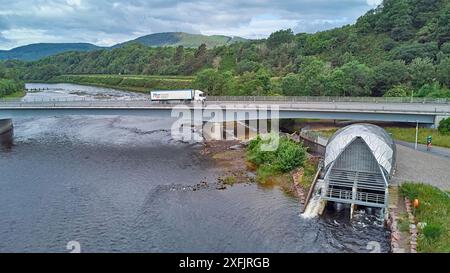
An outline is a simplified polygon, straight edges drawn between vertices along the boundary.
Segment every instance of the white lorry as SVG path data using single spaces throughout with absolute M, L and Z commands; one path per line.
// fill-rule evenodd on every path
M 151 94 L 151 99 L 152 101 L 156 101 L 164 103 L 167 103 L 171 101 L 188 102 L 193 102 L 191 101 L 204 103 L 206 98 L 205 99 L 204 92 L 203 92 L 199 90 L 161 90 L 157 91 L 152 91 Z

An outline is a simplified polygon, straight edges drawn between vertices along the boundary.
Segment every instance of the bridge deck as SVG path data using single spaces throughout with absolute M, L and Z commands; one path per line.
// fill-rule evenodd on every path
M 279 110 L 279 118 L 283 119 L 292 118 L 311 118 L 324 119 L 374 121 L 407 122 L 417 122 L 425 124 L 435 124 L 438 116 L 450 116 L 450 104 L 444 103 L 391 103 L 349 102 L 304 102 L 282 101 L 234 101 L 230 102 L 220 101 L 209 101 L 204 106 L 188 104 L 183 106 L 190 110 L 201 110 L 209 112 L 217 110 L 229 110 L 242 113 L 254 110 L 263 110 L 266 106 L 269 110 Z M 0 101 L 0 116 L 5 116 L 21 114 L 28 114 L 26 110 L 32 111 L 37 115 L 90 115 L 123 115 L 125 110 L 130 115 L 143 115 L 165 117 L 169 116 L 176 104 L 162 104 L 140 99 L 140 100 L 93 100 L 33 101 Z M 230 118 L 225 116 L 220 118 L 225 121 Z M 253 117 L 247 119 L 259 119 L 264 117 Z M 159 111 L 152 114 L 148 110 Z M 239 120 L 246 119 L 241 116 Z

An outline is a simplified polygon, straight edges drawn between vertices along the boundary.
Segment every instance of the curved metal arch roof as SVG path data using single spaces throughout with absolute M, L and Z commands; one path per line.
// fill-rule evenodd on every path
M 352 141 L 358 137 L 361 137 L 366 143 L 375 157 L 378 163 L 383 167 L 387 174 L 392 174 L 393 168 L 395 164 L 396 156 L 396 147 L 392 138 L 385 130 L 378 126 L 370 124 L 353 124 L 337 131 L 329 140 L 326 148 L 325 159 L 325 167 L 327 167 L 336 160 L 339 156 Z

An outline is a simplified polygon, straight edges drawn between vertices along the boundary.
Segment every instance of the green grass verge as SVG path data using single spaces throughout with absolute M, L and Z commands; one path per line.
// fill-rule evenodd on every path
M 419 128 L 418 142 L 421 144 L 426 144 L 427 138 L 430 134 L 433 138 L 433 146 L 445 147 L 450 148 L 450 135 L 446 135 L 442 134 L 437 130 L 428 128 Z M 390 133 L 395 140 L 398 140 L 413 143 L 415 142 L 416 128 L 394 127 L 386 127 L 385 130 Z M 323 136 L 328 138 L 332 136 L 338 129 L 334 127 L 333 129 L 319 130 L 318 133 Z
M 437 146 L 450 148 L 450 135 L 440 134 L 438 130 L 426 128 L 419 128 L 418 142 L 421 144 L 426 144 L 427 138 L 430 134 L 433 138 L 433 146 Z M 413 143 L 415 142 L 416 132 L 416 128 L 405 128 L 389 127 L 385 129 L 390 133 L 391 133 L 394 139 Z
M 107 87 L 116 88 L 130 91 L 146 93 L 153 90 L 191 89 L 193 78 L 184 76 L 151 76 L 129 75 L 105 75 L 63 75 L 52 78 L 49 82 L 56 83 L 71 83 Z
M 401 192 L 411 200 L 418 199 L 420 203 L 419 208 L 413 211 L 417 221 L 418 222 L 426 223 L 426 226 L 420 232 L 418 243 L 418 252 L 431 253 L 439 252 L 450 253 L 450 197 L 443 191 L 430 185 L 411 183 L 406 183 L 401 186 Z
M 317 160 L 307 159 L 309 160 L 306 160 L 304 168 L 304 175 L 301 181 L 300 182 L 301 186 L 305 189 L 309 189 L 310 188 L 312 184 L 314 179 L 317 172 L 317 167 L 318 163 Z

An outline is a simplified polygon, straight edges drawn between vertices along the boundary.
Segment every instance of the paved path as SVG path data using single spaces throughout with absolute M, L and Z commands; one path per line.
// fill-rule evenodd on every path
M 431 154 L 443 157 L 447 159 L 450 159 L 450 150 L 449 148 L 433 146 L 431 150 L 429 151 L 427 151 L 427 149 L 426 145 L 420 144 L 418 146 L 418 151 L 424 152 L 430 154 Z M 401 141 L 396 141 L 397 144 L 400 145 L 414 149 L 414 143 L 412 143 Z
M 410 147 L 409 143 L 403 144 L 397 144 L 397 170 L 393 179 L 393 183 L 402 183 L 406 181 L 411 182 L 421 182 L 433 185 L 443 190 L 450 191 L 450 149 L 433 147 L 434 152 L 426 152 L 426 146 L 424 151 L 419 150 L 417 151 Z

